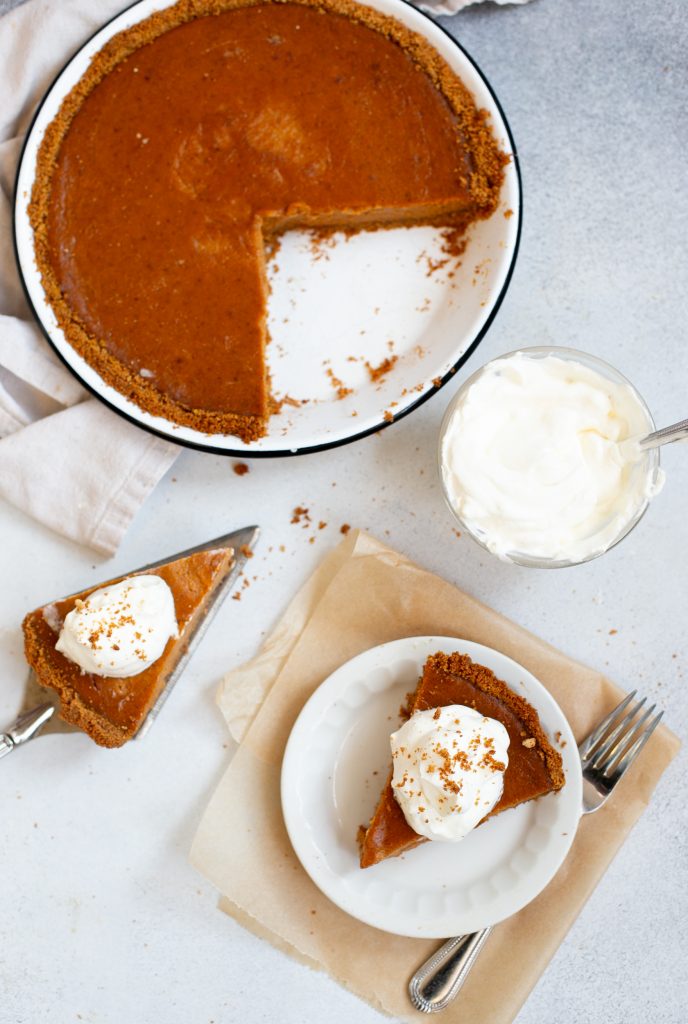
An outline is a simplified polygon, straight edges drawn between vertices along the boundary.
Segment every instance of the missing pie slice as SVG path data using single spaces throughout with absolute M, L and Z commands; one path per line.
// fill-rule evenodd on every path
M 196 552 L 154 568 L 111 580 L 82 592 L 43 606 L 28 614 L 24 620 L 25 656 L 43 687 L 53 689 L 60 697 L 60 718 L 84 730 L 98 745 L 117 748 L 135 735 L 160 694 L 187 647 L 198 623 L 209 608 L 212 596 L 227 576 L 234 563 L 234 552 L 230 547 Z M 140 673 L 124 678 L 114 678 L 88 673 L 55 648 L 67 614 L 96 591 L 144 573 L 160 577 L 169 587 L 173 595 L 178 634 L 168 640 L 161 656 Z
M 537 712 L 524 698 L 516 694 L 489 669 L 473 662 L 467 655 L 436 653 L 428 658 L 416 690 L 409 701 L 408 713 L 451 705 L 462 705 L 474 708 L 483 715 L 501 722 L 509 734 L 509 763 L 504 775 L 503 795 L 486 818 L 518 805 L 562 788 L 565 781 L 561 757 L 548 740 L 541 726 Z M 396 800 L 392 789 L 390 773 L 369 826 L 359 828 L 360 866 L 364 869 L 390 857 L 397 856 L 428 840 L 413 830 Z

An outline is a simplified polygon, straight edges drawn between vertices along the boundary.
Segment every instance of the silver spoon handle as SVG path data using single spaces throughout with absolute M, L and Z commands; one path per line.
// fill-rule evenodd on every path
M 639 449 L 642 451 L 686 438 L 688 438 L 688 419 L 684 419 L 683 421 L 667 426 L 649 434 L 638 442 Z
M 443 1010 L 457 995 L 490 933 L 493 929 L 489 927 L 479 932 L 460 936 L 450 939 L 414 973 L 409 984 L 409 994 L 414 1007 L 423 1013 L 434 1013 Z

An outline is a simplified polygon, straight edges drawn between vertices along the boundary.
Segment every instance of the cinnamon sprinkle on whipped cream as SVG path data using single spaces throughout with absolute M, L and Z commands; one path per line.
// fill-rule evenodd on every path
M 450 705 L 416 712 L 391 737 L 393 764 L 392 789 L 408 823 L 418 834 L 432 840 L 455 841 L 463 838 L 494 808 L 503 793 L 503 777 L 508 764 L 509 737 L 506 728 L 499 722 L 463 705 Z
M 157 575 L 138 575 L 97 590 L 84 599 L 77 599 L 74 608 L 66 616 L 55 648 L 85 672 L 105 677 L 124 678 L 139 674 L 155 662 L 162 654 L 170 637 L 179 636 L 172 592 L 166 582 Z

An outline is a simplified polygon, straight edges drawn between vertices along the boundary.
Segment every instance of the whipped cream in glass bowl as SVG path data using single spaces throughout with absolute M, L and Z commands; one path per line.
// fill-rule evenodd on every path
M 612 366 L 589 354 L 563 347 L 534 347 L 511 352 L 488 363 L 464 383 L 448 407 L 441 429 L 439 452 L 440 473 L 446 502 L 461 525 L 478 543 L 502 559 L 526 566 L 551 568 L 571 566 L 593 559 L 618 543 L 635 526 L 664 482 L 657 449 L 640 452 L 623 443 L 655 430 L 649 408 L 632 384 Z

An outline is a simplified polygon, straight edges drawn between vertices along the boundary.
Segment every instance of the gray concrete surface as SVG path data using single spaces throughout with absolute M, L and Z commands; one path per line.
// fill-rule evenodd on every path
M 688 416 L 688 295 L 686 154 L 688 150 L 688 6 L 684 1 L 536 0 L 524 7 L 485 4 L 443 21 L 488 75 L 511 124 L 523 172 L 525 217 L 521 250 L 511 288 L 495 324 L 459 379 L 492 356 L 523 344 L 570 344 L 596 353 L 622 369 L 642 391 L 660 425 Z M 143 510 L 109 572 L 146 560 L 146 552 L 184 547 L 190 523 L 202 513 L 208 537 L 223 530 L 229 505 L 233 522 L 267 517 L 266 545 L 286 544 L 284 559 L 256 558 L 256 572 L 272 581 L 232 608 L 233 662 L 251 654 L 283 605 L 336 537 L 329 535 L 310 547 L 289 524 L 289 511 L 305 501 L 324 521 L 360 524 L 581 660 L 607 672 L 622 685 L 640 687 L 665 706 L 667 723 L 684 739 L 688 730 L 686 607 L 688 571 L 688 448 L 674 447 L 663 458 L 668 483 L 641 525 L 619 548 L 586 567 L 551 573 L 514 569 L 489 558 L 465 538 L 455 543 L 436 487 L 420 474 L 432 463 L 439 421 L 450 394 L 445 394 L 379 437 L 333 453 L 259 464 L 239 484 L 226 460 L 186 452 Z M 330 982 L 285 958 L 213 910 L 214 894 L 183 862 L 199 811 L 222 767 L 224 736 L 211 705 L 193 709 L 189 687 L 169 711 L 170 731 L 201 714 L 197 731 L 213 742 L 195 753 L 191 782 L 175 777 L 175 798 L 161 782 L 159 799 L 169 810 L 162 841 L 170 848 L 151 853 L 147 879 L 131 879 L 134 920 L 94 916 L 84 891 L 76 901 L 59 891 L 47 908 L 55 923 L 61 969 L 53 968 L 36 937 L 45 918 L 34 881 L 70 843 L 57 841 L 59 808 L 42 806 L 38 796 L 44 755 L 38 751 L 1 769 L 16 828 L 1 839 L 3 864 L 11 863 L 17 898 L 2 907 L 16 925 L 3 944 L 3 1022 L 42 1020 L 48 1024 L 81 1019 L 118 1024 L 124 1020 L 106 994 L 108 986 L 74 980 L 108 963 L 97 939 L 113 929 L 124 966 L 115 971 L 120 991 L 144 1008 L 138 1022 L 157 1019 L 145 991 L 152 984 L 167 992 L 158 1021 L 316 1022 L 374 1024 L 384 1019 Z M 518 1024 L 646 1024 L 684 1024 L 688 1017 L 688 804 L 683 790 L 688 756 L 682 751 L 643 817 L 518 1016 Z M 0 529 L 17 550 L 30 549 L 42 567 L 44 596 L 65 579 L 76 589 L 93 558 L 2 505 Z M 8 665 L 19 666 L 20 654 L 11 629 L 34 595 L 25 591 L 0 597 L 1 622 L 9 631 Z M 219 650 L 206 652 L 192 671 L 209 693 L 227 662 Z M 97 800 L 98 769 L 81 749 L 85 800 Z M 163 728 L 150 740 L 174 758 L 174 746 Z M 127 812 L 114 784 L 106 790 L 115 814 Z M 16 836 L 26 825 L 31 843 Z M 258 968 L 263 984 L 250 980 Z

